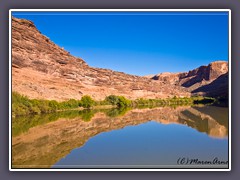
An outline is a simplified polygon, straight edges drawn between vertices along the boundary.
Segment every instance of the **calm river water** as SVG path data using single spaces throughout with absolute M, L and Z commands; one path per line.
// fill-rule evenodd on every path
M 137 109 L 116 109 L 73 111 L 69 111 L 58 113 L 26 117 L 16 118 L 12 120 L 12 164 L 13 168 L 228 168 L 228 108 L 209 106 L 201 107 L 165 107 Z

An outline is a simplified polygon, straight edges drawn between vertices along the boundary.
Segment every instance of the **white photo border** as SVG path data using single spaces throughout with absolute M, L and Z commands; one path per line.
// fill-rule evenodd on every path
M 231 9 L 10 9 L 9 12 L 9 171 L 231 171 Z M 229 38 L 228 45 L 228 61 L 229 67 L 228 71 L 229 77 L 228 82 L 228 91 L 229 101 L 228 116 L 229 120 L 228 123 L 229 127 L 228 146 L 228 168 L 221 169 L 203 168 L 197 169 L 199 168 L 160 168 L 148 169 L 144 168 L 134 169 L 127 169 L 123 168 L 115 169 L 110 169 L 106 168 L 106 169 L 101 168 L 97 169 L 98 168 L 90 169 L 92 168 L 86 169 L 70 169 L 64 168 L 66 169 L 34 168 L 24 168 L 22 169 L 12 168 L 12 110 L 12 94 L 12 48 L 12 19 L 12 12 L 104 12 L 109 12 L 227 12 L 228 14 L 228 40 Z

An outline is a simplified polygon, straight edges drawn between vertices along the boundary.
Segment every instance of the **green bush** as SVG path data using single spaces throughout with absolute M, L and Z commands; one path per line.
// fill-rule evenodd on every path
M 119 107 L 127 107 L 131 105 L 131 101 L 126 98 L 123 96 L 109 95 L 111 96 L 107 96 L 105 99 L 105 101 L 106 101 L 113 105 L 117 105 Z
M 85 108 L 89 108 L 93 106 L 95 103 L 95 102 L 90 96 L 86 95 L 82 97 L 81 100 L 81 106 Z
M 52 110 L 55 111 L 59 109 L 59 103 L 57 101 L 53 100 L 51 100 L 51 102 L 50 100 L 48 104 Z
M 120 107 L 127 107 L 131 105 L 131 101 L 127 99 L 123 96 L 118 96 L 118 101 L 117 106 Z
M 38 106 L 40 110 L 42 113 L 46 113 L 51 112 L 51 108 L 49 106 L 48 102 L 44 100 L 40 100 L 40 102 Z
M 107 96 L 105 99 L 105 101 L 106 101 L 113 105 L 117 105 L 119 102 L 119 97 L 115 95 L 109 95 L 111 96 Z

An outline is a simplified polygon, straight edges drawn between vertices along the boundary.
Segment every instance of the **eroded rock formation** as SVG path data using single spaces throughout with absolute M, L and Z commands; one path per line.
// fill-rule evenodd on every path
M 90 95 L 96 99 L 103 99 L 108 95 L 114 94 L 117 95 L 122 95 L 131 99 L 135 99 L 140 97 L 149 98 L 162 98 L 171 97 L 175 95 L 180 96 L 190 96 L 190 93 L 185 90 L 185 88 L 150 79 L 145 77 L 136 76 L 101 68 L 93 68 L 87 65 L 87 64 L 83 59 L 74 57 L 68 52 L 55 44 L 47 37 L 40 33 L 32 22 L 27 20 L 19 19 L 12 17 L 12 89 L 31 98 L 40 98 L 49 99 L 64 100 L 72 98 L 79 99 L 86 94 Z
M 228 79 L 225 78 L 225 79 L 220 82 L 221 81 L 215 81 L 216 79 L 225 74 L 227 77 L 228 71 L 228 63 L 224 61 L 215 61 L 206 66 L 199 66 L 201 67 L 195 69 L 188 72 L 178 73 L 162 73 L 152 76 L 153 77 L 150 76 L 151 79 L 162 81 L 168 84 L 176 85 L 184 87 L 190 92 L 194 93 L 198 93 L 202 95 L 209 95 L 211 96 L 216 94 L 214 93 L 218 93 L 215 95 L 223 94 L 227 94 L 228 92 L 227 88 L 228 86 Z M 216 92 L 216 87 L 217 87 L 221 85 L 221 89 L 225 91 L 224 93 L 220 93 Z M 208 88 L 200 88 L 203 86 L 213 83 L 215 80 L 214 85 L 215 86 L 208 86 Z

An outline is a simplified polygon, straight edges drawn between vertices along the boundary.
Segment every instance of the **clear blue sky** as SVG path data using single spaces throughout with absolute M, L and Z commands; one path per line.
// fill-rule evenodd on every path
M 228 12 L 190 12 L 186 13 L 182 12 L 167 12 L 138 13 L 122 12 L 87 13 L 73 12 L 69 13 L 65 12 L 13 12 L 13 16 L 26 19 L 33 21 L 42 34 L 47 36 L 58 45 L 63 47 L 73 55 L 84 59 L 90 66 L 97 67 L 106 68 L 131 74 L 140 75 L 156 74 L 162 72 L 181 72 L 190 70 L 202 65 L 206 65 L 212 61 L 221 60 L 228 60 Z

